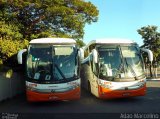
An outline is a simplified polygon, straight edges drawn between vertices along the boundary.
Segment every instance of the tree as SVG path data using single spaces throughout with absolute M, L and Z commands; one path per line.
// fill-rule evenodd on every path
M 138 32 L 142 37 L 144 39 L 143 42 L 144 43 L 141 47 L 147 48 L 151 50 L 152 50 L 154 57 L 154 62 L 158 61 L 159 59 L 160 61 L 160 34 L 157 30 L 158 27 L 156 26 L 146 26 L 148 27 L 143 27 L 137 30 Z
M 20 32 L 20 29 L 14 24 L 5 23 L 5 21 L 0 21 L 0 39 L 10 39 L 19 40 L 23 38 L 23 36 Z
M 6 18 L 5 21 L 10 22 L 19 23 L 21 33 L 22 33 L 24 38 L 31 39 L 32 36 L 37 37 L 41 37 L 41 33 L 45 34 L 46 37 L 50 36 L 59 37 L 64 34 L 70 37 L 77 39 L 83 38 L 84 33 L 83 29 L 86 23 L 89 23 L 96 22 L 98 18 L 98 11 L 94 5 L 90 2 L 86 2 L 82 0 L 32 0 L 34 1 L 23 0 L 5 1 L 1 0 L 1 5 L 0 3 L 1 11 L 0 18 L 4 20 L 4 16 Z
M 21 49 L 25 48 L 28 44 L 27 40 L 21 40 L 23 36 L 19 31 L 19 29 L 16 25 L 12 24 L 7 24 L 3 21 L 0 21 L 0 64 L 3 64 L 6 60 L 14 55 Z M 14 62 L 10 62 L 11 64 Z
M 79 40 L 76 40 L 78 46 L 81 47 L 85 46 L 85 43 L 81 40 L 77 39 Z
M 96 7 L 90 2 L 86 2 L 83 0 L 0 0 L 0 55 L 0 62 L 1 62 L 12 56 L 18 52 L 18 50 L 23 48 L 27 46 L 26 40 L 30 41 L 30 40 L 34 38 L 49 37 L 65 37 L 77 39 L 82 39 L 84 34 L 84 30 L 83 29 L 86 23 L 91 24 L 89 23 L 96 22 L 98 18 L 98 11 Z M 82 41 L 77 40 L 77 41 L 80 45 L 84 45 Z M 12 46 L 10 49 L 7 49 L 6 46 Z
M 143 41 L 144 44 L 140 47 L 145 48 L 146 48 L 150 49 L 153 53 L 154 58 L 153 61 L 153 65 L 156 63 L 160 63 L 159 60 L 160 62 L 160 33 L 157 31 L 158 27 L 156 26 L 147 26 L 143 27 L 137 30 L 137 32 L 141 35 L 144 40 Z M 150 72 L 152 78 L 151 66 L 150 64 Z

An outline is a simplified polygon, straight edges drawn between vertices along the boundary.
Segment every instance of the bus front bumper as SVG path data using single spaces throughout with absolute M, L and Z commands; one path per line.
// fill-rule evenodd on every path
M 57 93 L 44 93 L 36 92 L 28 90 L 26 92 L 27 97 L 27 101 L 33 102 L 46 101 L 53 101 L 62 100 L 60 101 L 67 100 L 75 100 L 80 99 L 80 88 L 76 88 L 76 89 L 65 92 Z
M 120 98 L 133 97 L 140 96 L 144 96 L 146 93 L 146 85 L 145 85 L 142 87 L 137 89 L 131 90 L 112 90 L 104 88 L 100 86 L 99 87 L 99 98 L 104 99 Z

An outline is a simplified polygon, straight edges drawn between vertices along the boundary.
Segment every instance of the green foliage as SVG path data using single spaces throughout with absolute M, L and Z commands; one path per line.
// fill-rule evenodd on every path
M 7 60 L 9 58 L 16 54 L 20 49 L 22 49 L 28 45 L 28 41 L 26 40 L 20 40 L 23 39 L 23 35 L 21 34 L 18 26 L 14 24 L 8 23 L 7 23 L 4 21 L 0 21 L 0 27 L 1 25 L 0 30 L 0 64 L 4 64 L 2 63 Z
M 97 9 L 91 2 L 87 2 L 83 0 L 29 0 L 0 0 L 0 62 L 1 64 L 9 58 L 16 54 L 20 49 L 22 49 L 27 46 L 28 43 L 31 39 L 45 37 L 67 37 L 77 39 L 82 39 L 84 34 L 84 30 L 83 29 L 86 23 L 91 24 L 89 23 L 96 22 L 98 19 L 98 15 L 99 13 Z M 85 45 L 84 44 L 83 42 L 78 40 L 77 43 L 81 46 Z
M 23 38 L 23 35 L 21 34 L 19 29 L 18 26 L 17 26 L 13 24 L 8 24 L 10 23 L 6 24 L 5 21 L 0 21 L 0 27 L 1 25 L 0 30 L 0 38 L 3 39 L 11 39 L 18 40 Z
M 85 46 L 85 43 L 81 40 L 76 40 L 78 46 L 81 47 Z
M 98 11 L 96 7 L 90 2 L 86 2 L 83 0 L 39 0 L 33 1 L 23 0 L 5 1 L 1 0 L 0 8 L 1 7 L 2 8 L 0 14 L 0 19 L 2 19 L 8 22 L 19 24 L 20 31 L 24 38 L 30 39 L 33 37 L 37 37 L 44 36 L 48 37 L 49 36 L 53 36 L 58 37 L 60 33 L 61 34 L 65 34 L 70 37 L 76 38 L 77 39 L 82 38 L 84 33 L 83 29 L 86 23 L 89 23 L 96 22 L 98 18 Z
M 143 27 L 137 30 L 137 32 L 141 35 L 144 40 L 143 41 L 144 45 L 142 45 L 142 47 L 147 48 L 151 50 L 152 50 L 154 57 L 154 62 L 160 61 L 160 33 L 157 31 L 158 27 L 156 26 L 147 26 Z
M 17 54 L 17 52 L 21 49 L 25 48 L 28 44 L 28 41 L 26 40 L 22 40 L 24 41 L 17 40 L 3 39 L 4 40 L 0 39 L 0 60 L 1 58 L 3 62 L 4 61 L 8 59 L 10 57 L 16 54 Z

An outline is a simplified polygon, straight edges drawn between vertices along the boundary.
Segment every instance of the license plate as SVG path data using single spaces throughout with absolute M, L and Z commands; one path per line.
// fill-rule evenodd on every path
M 55 100 L 59 98 L 56 96 L 52 96 L 48 98 L 50 99 L 48 100 Z
M 124 96 L 129 96 L 131 94 L 128 92 L 126 93 L 121 94 Z

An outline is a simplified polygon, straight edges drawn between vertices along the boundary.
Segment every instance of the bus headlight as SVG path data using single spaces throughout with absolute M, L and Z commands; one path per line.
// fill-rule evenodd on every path
M 29 90 L 34 91 L 37 86 L 37 84 L 30 84 L 26 86 L 27 90 Z
M 108 89 L 112 87 L 112 83 L 108 81 L 98 80 L 98 83 L 101 87 L 105 88 L 109 88 Z
M 78 88 L 80 86 L 78 85 L 74 85 L 73 88 L 74 89 Z
M 144 80 L 140 80 L 139 82 L 139 86 L 142 87 L 145 85 L 146 81 Z

